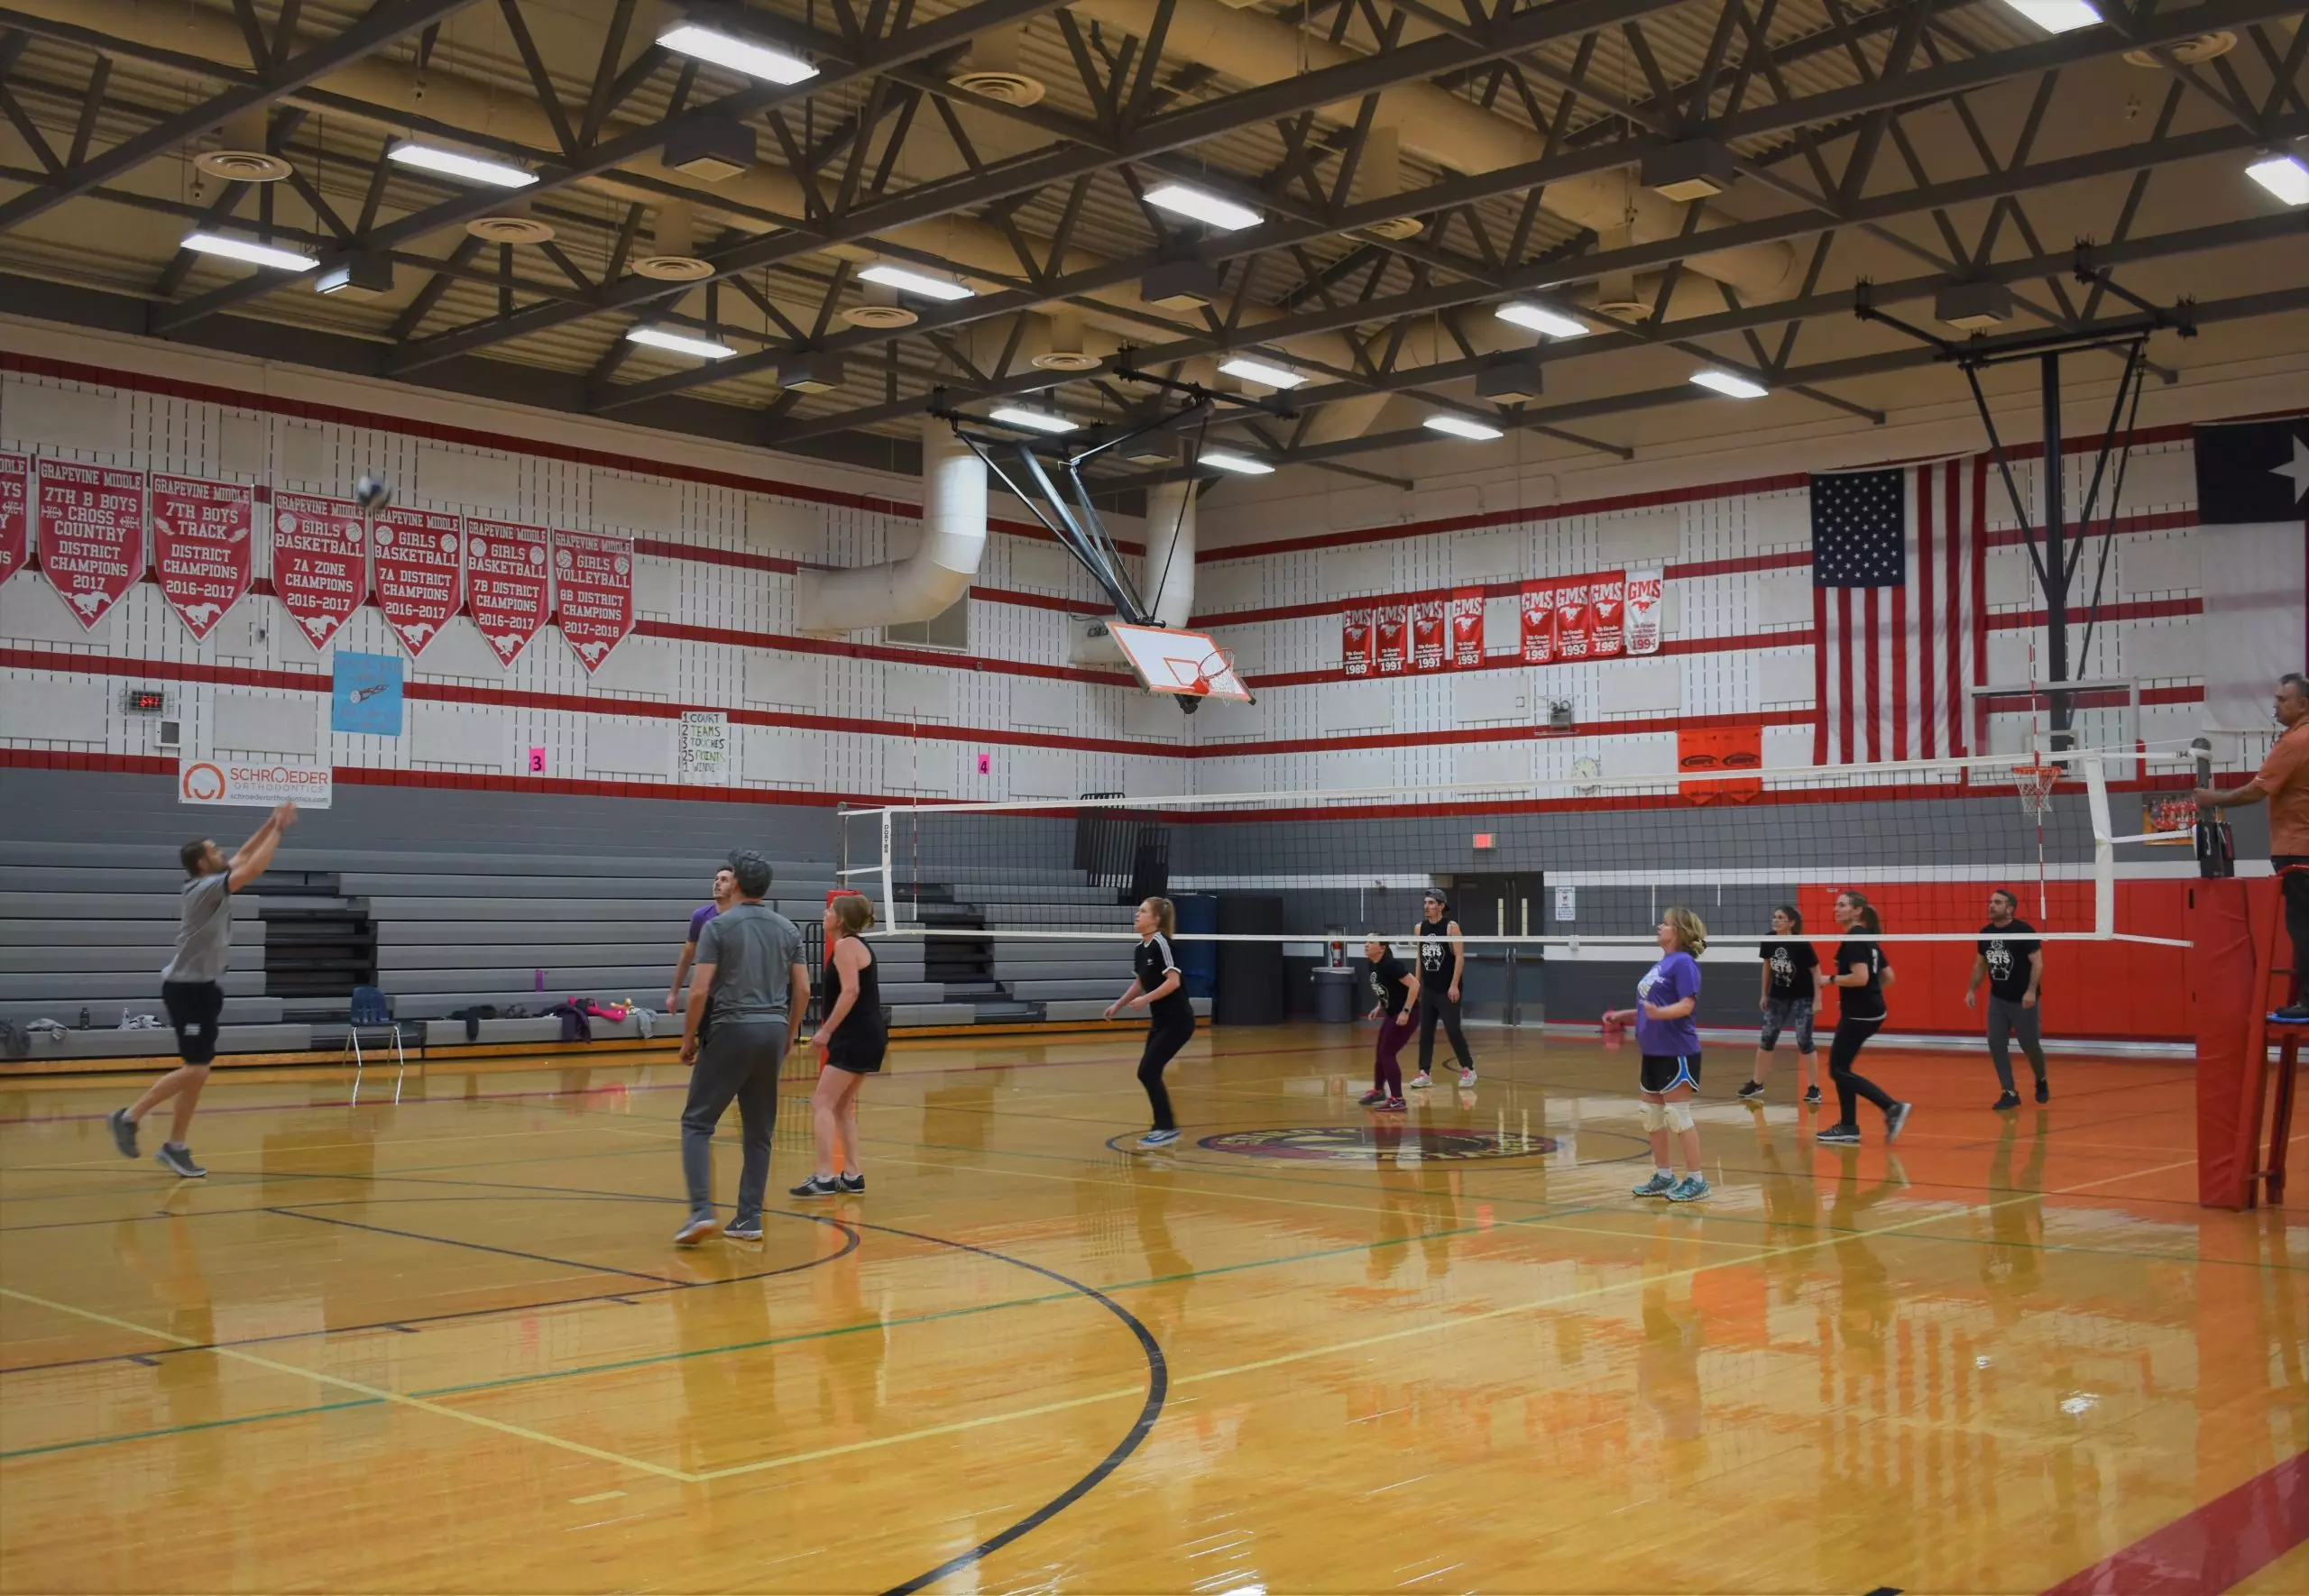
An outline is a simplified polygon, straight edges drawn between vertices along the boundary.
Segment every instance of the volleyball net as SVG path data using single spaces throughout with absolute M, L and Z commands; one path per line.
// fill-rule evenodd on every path
M 1751 944 L 1772 935 L 1772 909 L 1793 905 L 1814 939 L 1836 935 L 1830 907 L 1838 893 L 1857 892 L 1879 913 L 1886 942 L 1969 941 L 1979 934 L 1992 890 L 2011 891 L 2020 916 L 2048 939 L 2176 942 L 2177 927 L 2120 913 L 2120 882 L 2195 876 L 2202 828 L 2186 795 L 2196 777 L 2190 749 L 2130 747 L 1859 766 L 1722 769 L 1651 775 L 1572 775 L 1524 784 L 1467 782 L 1348 789 L 906 804 L 843 812 L 843 880 L 874 899 L 890 934 L 932 938 L 1115 940 L 1131 938 L 1129 905 L 1147 896 L 1272 899 L 1258 930 L 1186 932 L 1187 940 L 1301 941 L 1377 931 L 1399 940 L 1420 917 L 1423 894 L 1441 889 L 1469 945 L 1648 949 L 1661 913 L 1679 904 L 1699 913 L 1716 943 Z

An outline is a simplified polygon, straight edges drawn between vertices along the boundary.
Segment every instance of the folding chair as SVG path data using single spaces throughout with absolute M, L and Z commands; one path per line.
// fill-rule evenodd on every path
M 362 1038 L 363 1031 L 388 1031 L 398 1069 L 393 1101 L 399 1104 L 407 1066 L 400 1027 L 393 1018 L 391 1000 L 375 986 L 359 986 L 353 989 L 349 1028 L 343 1057 L 349 1056 L 355 1065 L 355 1078 L 352 1091 L 352 1103 L 357 1105 L 364 1060 Z

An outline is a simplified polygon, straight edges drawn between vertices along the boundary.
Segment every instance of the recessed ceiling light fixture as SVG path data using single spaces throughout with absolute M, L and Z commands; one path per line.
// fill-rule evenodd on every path
M 1200 456 L 1200 463 L 1222 470 L 1241 474 L 1255 475 L 1272 474 L 1275 467 L 1260 460 L 1226 451 L 1205 449 Z
M 1005 405 L 991 411 L 991 419 L 1007 425 L 1050 434 L 1063 434 L 1079 430 L 1081 424 L 1067 417 L 1051 412 Z
M 1552 337 L 1568 338 L 1585 335 L 1592 330 L 1587 324 L 1543 306 L 1523 301 L 1513 301 L 1497 307 L 1494 312 L 1496 318 Z
M 926 298 L 948 301 L 961 300 L 974 297 L 974 290 L 958 282 L 893 264 L 879 263 L 861 270 L 857 275 L 860 280 Z
M 534 174 L 519 167 L 423 143 L 402 142 L 395 144 L 388 153 L 389 160 L 402 165 L 501 188 L 516 188 L 529 187 L 538 181 Z
M 1440 413 L 1429 415 L 1421 424 L 1428 429 L 1475 441 L 1490 441 L 1504 436 L 1502 429 L 1452 414 Z
M 2099 24 L 2102 20 L 2097 11 L 2084 0 L 2003 0 L 2010 9 L 2047 32 L 2056 34 Z
M 1281 390 L 1295 388 L 1308 380 L 1304 375 L 1283 367 L 1247 357 L 1235 356 L 1221 362 L 1218 369 L 1221 371 L 1263 386 Z
M 312 257 L 299 252 L 254 242 L 205 231 L 195 231 L 183 237 L 179 247 L 195 252 L 223 257 L 284 271 L 299 272 L 314 270 L 317 262 Z
M 2309 165 L 2297 156 L 2282 152 L 2270 155 L 2246 169 L 2248 176 L 2287 206 L 2309 205 Z
M 781 85 L 796 84 L 818 76 L 818 69 L 798 56 L 746 37 L 703 18 L 692 18 L 658 35 L 656 42 L 667 50 L 746 75 Z
M 1260 212 L 1233 201 L 1181 183 L 1167 182 L 1145 193 L 1146 203 L 1168 212 L 1199 221 L 1223 231 L 1237 231 L 1259 225 L 1265 219 Z
M 1693 383 L 1733 398 L 1749 399 L 1763 397 L 1770 391 L 1767 388 L 1748 379 L 1724 371 L 1706 370 L 1693 374 L 1689 380 Z
M 624 334 L 628 342 L 708 359 L 728 358 L 738 353 L 734 348 L 716 341 L 692 335 L 658 326 L 635 325 Z

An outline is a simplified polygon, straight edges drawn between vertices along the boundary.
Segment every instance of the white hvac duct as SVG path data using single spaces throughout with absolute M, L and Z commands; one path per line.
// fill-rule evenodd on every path
M 1143 597 L 1155 623 L 1172 628 L 1187 627 L 1192 613 L 1195 588 L 1197 482 L 1181 479 L 1160 482 L 1147 491 Z
M 920 543 L 909 556 L 877 565 L 829 572 L 802 571 L 796 583 L 796 629 L 806 636 L 831 637 L 882 626 L 923 621 L 939 614 L 965 595 L 981 563 L 988 537 L 988 492 L 986 463 L 943 420 L 925 417 L 922 428 L 923 500 Z

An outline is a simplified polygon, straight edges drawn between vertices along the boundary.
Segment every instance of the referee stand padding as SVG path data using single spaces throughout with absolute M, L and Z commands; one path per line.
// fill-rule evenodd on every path
M 2195 1040 L 2200 1206 L 2234 1210 L 2255 1208 L 2264 1193 L 2272 1204 L 2281 1200 L 2300 1048 L 2309 1025 L 2272 1023 L 2268 1016 L 2290 994 L 2292 950 L 2283 925 L 2280 877 L 2205 879 L 2191 885 L 2187 904 L 2187 974 Z M 2275 1104 L 2268 1105 L 2269 1049 L 2274 1042 L 2280 1050 Z M 2261 1133 L 2265 1116 L 2270 1122 L 2266 1156 Z

